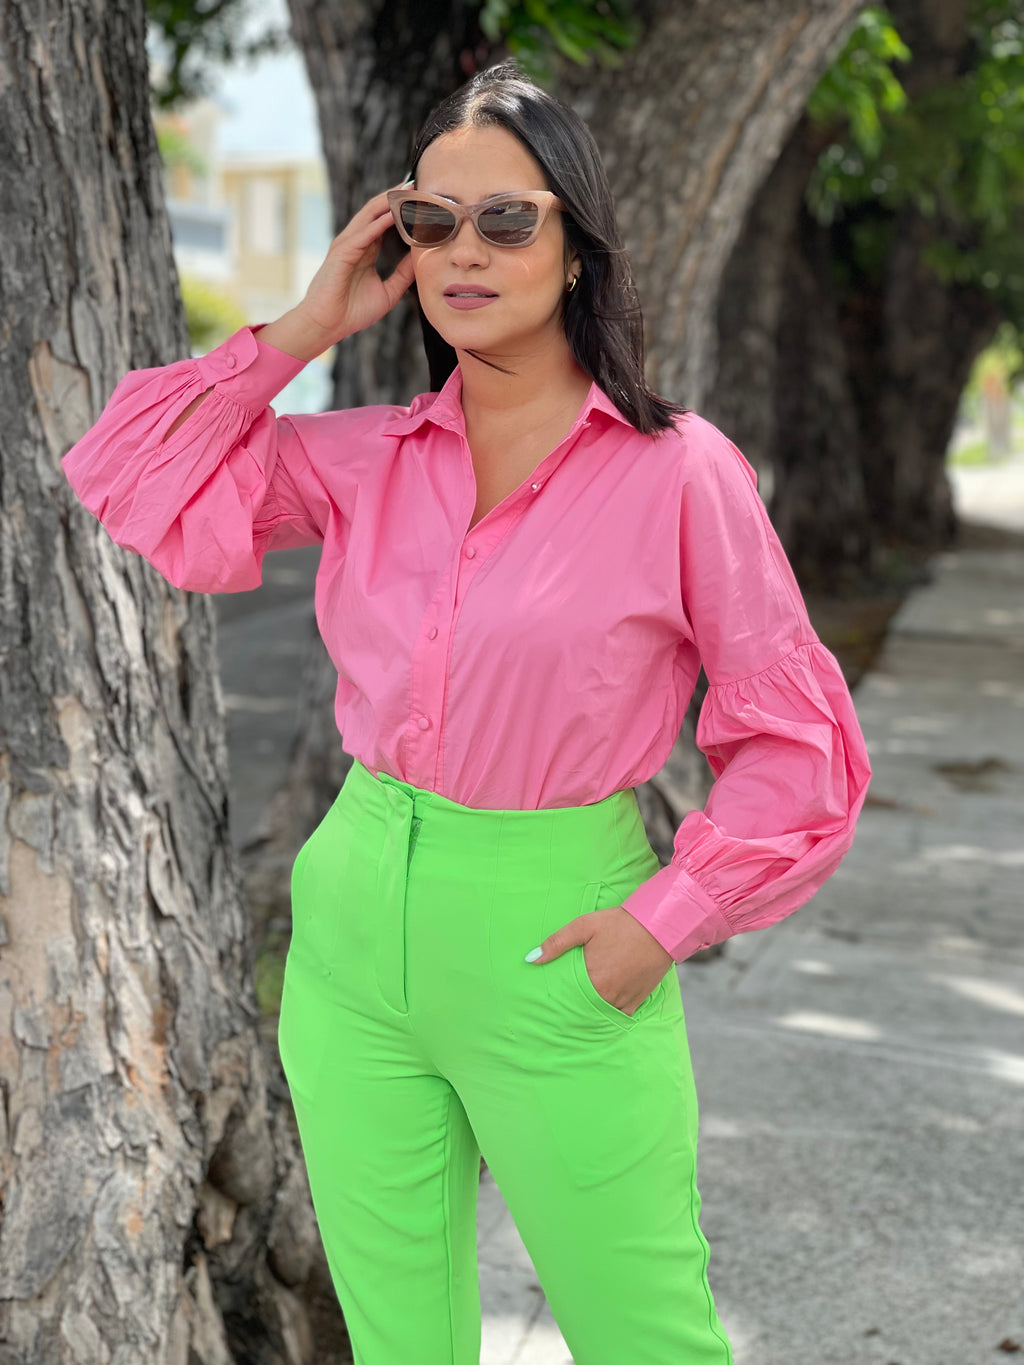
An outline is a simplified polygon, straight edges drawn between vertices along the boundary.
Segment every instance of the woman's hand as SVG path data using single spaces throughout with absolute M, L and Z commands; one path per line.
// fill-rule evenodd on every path
M 675 960 L 671 955 L 638 920 L 622 907 L 618 906 L 581 914 L 543 940 L 541 955 L 532 961 L 535 966 L 551 961 L 576 944 L 584 945 L 584 965 L 593 985 L 604 999 L 628 1015 L 632 1015 L 636 1009 L 657 986 Z
M 323 349 L 371 325 L 389 312 L 411 285 L 414 276 L 411 252 L 407 251 L 389 276 L 382 280 L 375 268 L 382 236 L 393 223 L 385 192 L 369 200 L 331 242 L 326 258 L 314 276 L 296 312 L 325 338 Z

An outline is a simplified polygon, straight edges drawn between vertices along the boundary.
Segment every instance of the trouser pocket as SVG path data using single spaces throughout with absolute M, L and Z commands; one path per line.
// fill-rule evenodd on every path
M 631 1015 L 624 1012 L 601 995 L 593 983 L 587 970 L 584 947 L 581 943 L 572 947 L 569 951 L 572 956 L 575 981 L 582 995 L 596 1011 L 625 1030 L 632 1029 L 655 1005 L 664 992 L 664 977 L 640 1003 Z M 621 892 L 608 883 L 601 881 L 585 883 L 578 913 L 583 914 L 620 905 L 633 888 Z

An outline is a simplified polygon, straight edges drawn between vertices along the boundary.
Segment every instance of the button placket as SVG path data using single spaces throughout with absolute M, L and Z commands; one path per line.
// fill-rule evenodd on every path
M 406 734 L 409 770 L 409 779 L 417 785 L 427 787 L 432 785 L 436 769 L 447 664 L 447 650 L 445 646 L 450 633 L 453 610 L 453 575 L 450 570 L 439 585 L 422 618 L 412 653 L 410 688 L 410 707 Z
M 476 498 L 476 486 L 471 453 L 463 435 L 461 443 L 466 476 L 466 530 L 449 563 L 449 570 L 424 616 L 413 652 L 407 742 L 409 758 L 409 780 L 428 787 L 441 782 L 441 745 L 444 702 L 453 631 L 466 595 L 476 577 L 546 483 L 547 478 L 590 423 L 584 419 L 545 460 L 545 472 L 521 484 L 519 495 L 493 510 L 475 526 L 469 527 Z

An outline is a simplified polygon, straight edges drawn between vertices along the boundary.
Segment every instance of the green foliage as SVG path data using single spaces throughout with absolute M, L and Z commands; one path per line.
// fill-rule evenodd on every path
M 958 447 L 948 453 L 947 463 L 959 467 L 971 467 L 988 465 L 991 461 L 989 442 L 983 438 Z
M 483 33 L 495 45 L 503 43 L 525 72 L 540 83 L 551 84 L 563 60 L 586 66 L 593 61 L 602 66 L 615 66 L 621 62 L 623 52 L 636 43 L 642 28 L 628 0 L 482 0 L 479 21 Z
M 204 4 L 197 0 L 146 0 L 147 26 L 156 32 L 168 69 L 166 76 L 152 85 L 152 102 L 157 109 L 169 110 L 211 93 L 216 84 L 216 67 L 244 61 L 251 62 L 263 54 L 285 51 L 291 47 L 291 39 L 287 28 L 269 28 L 256 39 L 244 40 L 239 36 L 254 10 L 250 0 L 217 0 Z
M 834 122 L 837 135 L 820 159 L 808 189 L 807 205 L 823 224 L 856 209 L 860 230 L 853 238 L 857 266 L 871 276 L 883 256 L 886 219 L 909 207 L 933 221 L 932 239 L 924 250 L 924 260 L 944 282 L 969 284 L 990 291 L 1015 325 L 1024 328 L 1024 0 L 973 0 L 969 11 L 973 52 L 951 79 L 908 99 L 884 95 L 878 64 L 904 59 L 886 33 L 884 11 L 869 11 L 876 26 L 868 44 L 870 53 L 859 65 L 866 77 L 860 91 L 851 76 L 856 43 L 866 43 L 859 28 L 811 100 L 819 123 Z
M 188 275 L 181 274 L 179 279 L 191 350 L 204 353 L 219 344 L 245 323 L 247 319 L 237 300 L 230 292 Z
M 905 91 L 891 68 L 894 62 L 908 62 L 911 55 L 884 8 L 872 7 L 862 12 L 839 55 L 820 79 L 808 102 L 807 113 L 812 122 L 820 126 L 848 126 L 850 139 L 866 156 L 878 156 L 883 141 L 882 115 L 903 110 L 907 101 Z
M 1008 391 L 1024 382 L 1024 343 L 1018 331 L 1008 322 L 1003 322 L 991 344 L 976 358 L 966 390 L 970 393 L 980 390 L 988 379 L 994 378 Z
M 633 0 L 475 0 L 481 33 L 496 47 L 503 47 L 518 60 L 524 72 L 545 85 L 552 83 L 562 63 L 618 65 L 624 51 L 636 43 L 642 27 L 634 12 Z M 289 49 L 292 41 L 287 28 L 269 28 L 256 39 L 244 40 L 239 36 L 253 13 L 252 0 L 146 0 L 147 21 L 168 64 L 167 75 L 153 83 L 152 97 L 155 108 L 166 111 L 213 92 L 217 68 Z M 386 4 L 378 5 L 386 22 Z

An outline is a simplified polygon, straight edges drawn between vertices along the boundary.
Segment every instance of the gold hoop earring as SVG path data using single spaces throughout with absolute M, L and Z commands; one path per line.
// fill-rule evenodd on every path
M 566 292 L 572 292 L 575 288 L 577 284 L 578 280 L 578 276 L 574 276 L 567 287 Z

